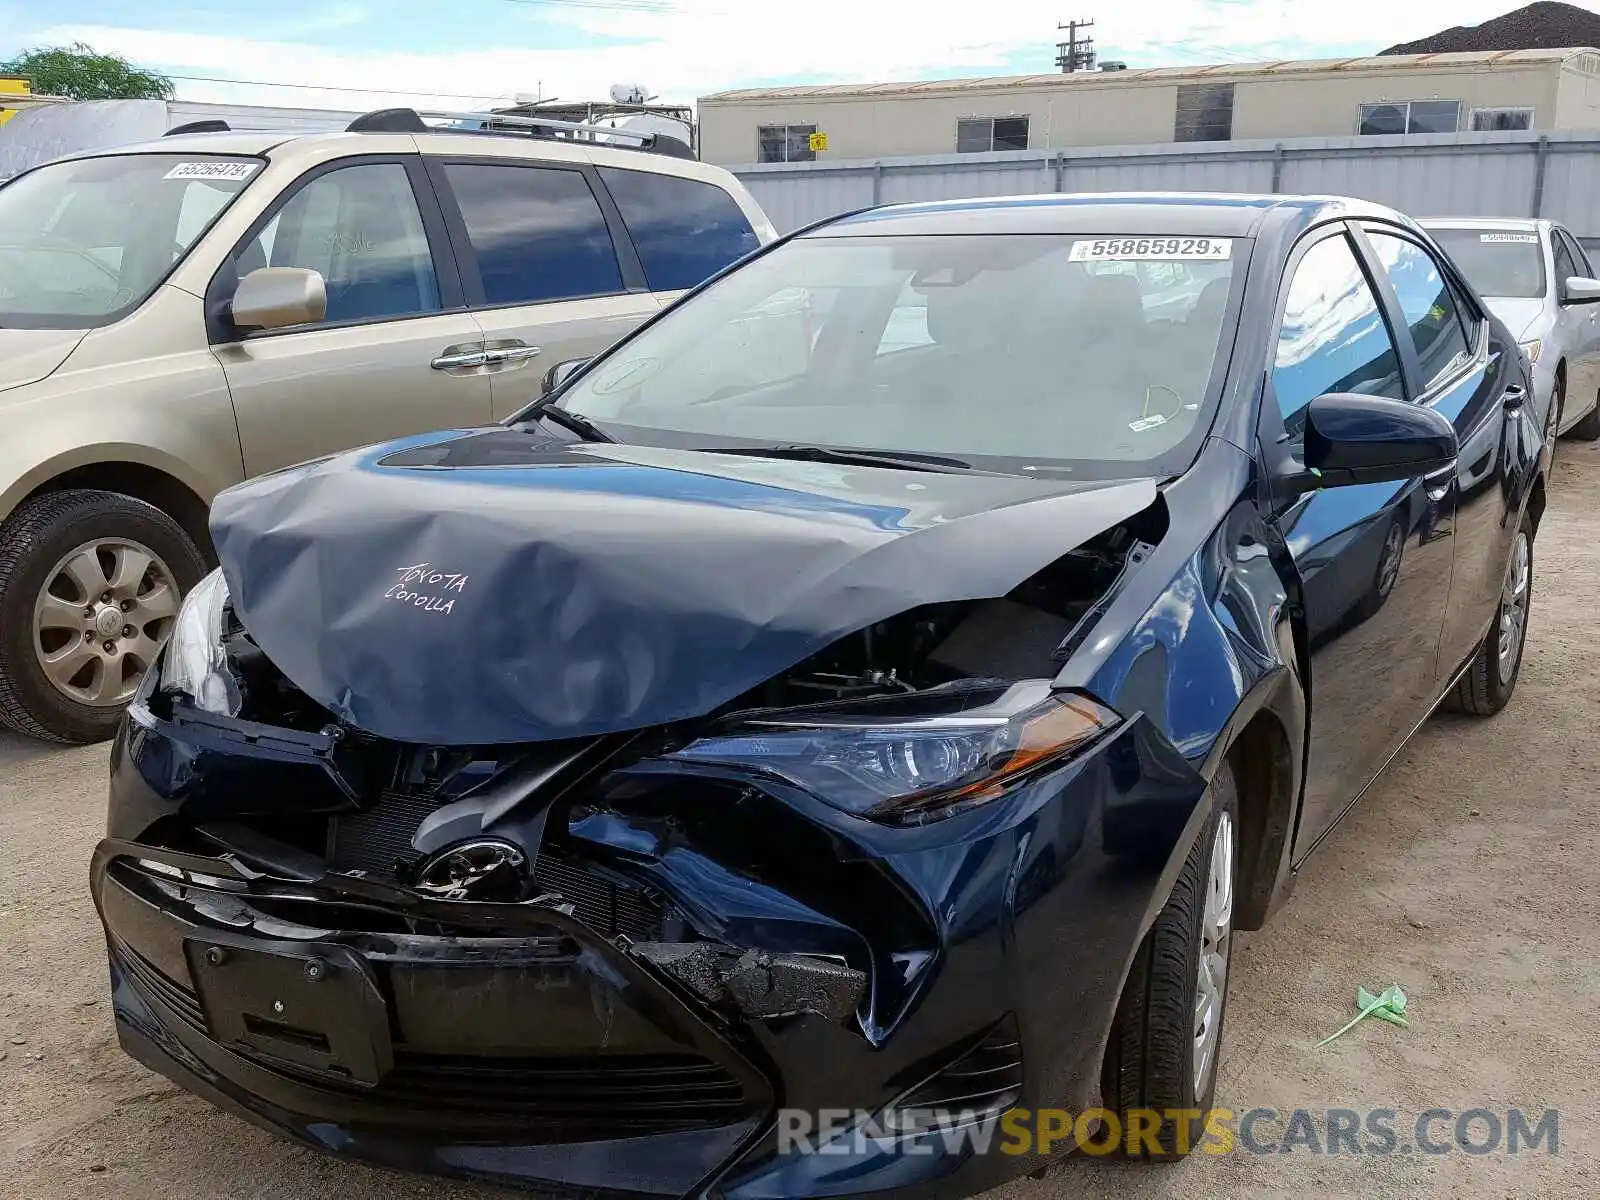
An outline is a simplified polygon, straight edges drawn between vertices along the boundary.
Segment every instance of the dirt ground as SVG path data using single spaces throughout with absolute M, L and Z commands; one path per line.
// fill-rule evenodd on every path
M 1600 1195 L 1600 858 L 1595 796 L 1600 770 L 1600 650 L 1594 615 L 1600 607 L 1600 447 L 1562 443 L 1550 511 L 1538 542 L 1536 589 L 1527 659 L 1513 706 L 1489 723 L 1439 717 L 1426 726 L 1304 872 L 1292 902 L 1267 930 L 1242 940 L 1237 951 L 1217 1104 L 1234 1109 L 1395 1109 L 1403 1146 L 1415 1115 L 1431 1108 L 1559 1111 L 1559 1151 L 1423 1154 L 1232 1153 L 1154 1169 L 1081 1159 L 993 1194 L 1011 1200 L 1080 1196 L 1312 1196 L 1590 1197 Z M 103 819 L 106 748 L 61 751 L 0 739 L 0 847 L 13 864 L 0 875 L 0 1197 L 22 1200 L 257 1200 L 483 1198 L 494 1193 L 437 1180 L 403 1177 L 322 1158 L 267 1136 L 183 1093 L 121 1055 L 112 1035 L 102 943 L 86 890 L 87 861 Z M 1357 983 L 1376 991 L 1394 981 L 1407 992 L 1413 1021 L 1406 1031 L 1372 1021 L 1323 1050 L 1312 1045 L 1351 1016 Z M 1284 1126 L 1266 1123 L 1257 1138 L 1271 1147 Z

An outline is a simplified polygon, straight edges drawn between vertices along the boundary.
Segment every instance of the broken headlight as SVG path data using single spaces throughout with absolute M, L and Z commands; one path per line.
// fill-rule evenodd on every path
M 222 637 L 229 591 L 220 568 L 205 576 L 186 596 L 181 606 L 166 648 L 158 686 L 162 691 L 172 690 L 182 692 L 200 709 L 217 715 L 236 716 L 240 706 L 239 686 L 226 666 Z
M 1117 715 L 1085 695 L 1051 691 L 1047 682 L 1014 685 L 963 707 L 929 693 L 888 702 L 871 701 L 753 716 L 726 730 L 701 739 L 671 755 L 674 759 L 741 767 L 782 778 L 845 811 L 877 819 L 917 822 L 952 815 L 1000 795 L 1009 785 L 1082 748 L 1118 723 Z M 937 711 L 938 699 L 956 711 Z M 972 692 L 949 693 L 970 700 Z

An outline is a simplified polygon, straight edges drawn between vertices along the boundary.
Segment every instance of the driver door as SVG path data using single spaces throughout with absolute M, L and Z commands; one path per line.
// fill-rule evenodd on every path
M 1281 506 L 1274 519 L 1300 576 L 1309 638 L 1311 719 L 1304 803 L 1293 854 L 1298 862 L 1358 797 L 1426 713 L 1436 693 L 1438 648 L 1451 583 L 1453 492 L 1450 479 L 1418 478 L 1392 483 L 1325 488 Z M 1262 440 L 1288 445 L 1298 458 L 1307 407 L 1318 394 L 1343 391 L 1410 400 L 1409 372 L 1393 331 L 1398 324 L 1386 283 L 1365 262 L 1362 249 L 1342 224 L 1310 233 L 1291 258 L 1262 420 Z

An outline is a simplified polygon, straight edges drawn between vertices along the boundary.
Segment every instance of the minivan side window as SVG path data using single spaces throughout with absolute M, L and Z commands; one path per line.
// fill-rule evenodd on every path
M 326 322 L 375 321 L 440 311 L 440 294 L 427 236 L 406 168 L 398 163 L 368 163 L 338 168 L 317 176 L 296 191 L 262 230 L 236 257 L 239 279 L 262 266 L 291 267 L 315 270 L 323 277 L 327 294 Z
M 742 210 L 726 191 L 712 184 L 679 176 L 614 168 L 600 168 L 601 179 L 615 201 L 633 241 L 652 291 L 671 291 L 692 288 L 759 246 L 759 239 Z
M 1454 296 L 1438 263 L 1418 244 L 1389 233 L 1368 228 L 1367 236 L 1394 290 L 1414 343 L 1425 390 L 1459 367 L 1468 356 L 1468 345 Z
M 449 162 L 442 168 L 458 204 L 477 263 L 486 305 L 525 304 L 615 294 L 625 290 L 617 254 L 599 203 L 582 171 L 534 166 Z
M 1353 392 L 1399 399 L 1406 398 L 1396 350 L 1376 296 L 1347 237 L 1342 234 L 1319 241 L 1306 252 L 1295 269 L 1288 291 L 1278 337 L 1271 382 L 1287 429 L 1292 435 L 1303 427 L 1305 410 L 1318 395 L 1331 392 Z

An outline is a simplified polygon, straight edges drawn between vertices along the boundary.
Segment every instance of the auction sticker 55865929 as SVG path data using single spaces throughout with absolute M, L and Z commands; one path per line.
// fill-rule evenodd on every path
M 1225 261 L 1231 258 L 1232 239 L 1197 237 L 1117 237 L 1111 238 L 1075 241 L 1068 260 L 1075 262 L 1110 261 Z

